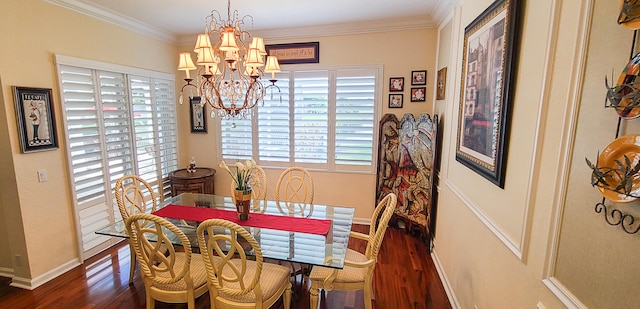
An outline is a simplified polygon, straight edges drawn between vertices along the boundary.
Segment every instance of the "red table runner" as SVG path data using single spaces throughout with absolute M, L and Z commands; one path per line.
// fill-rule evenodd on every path
M 320 219 L 302 218 L 256 213 L 249 213 L 249 220 L 239 221 L 237 211 L 208 208 L 176 205 L 170 204 L 154 212 L 152 214 L 162 217 L 202 222 L 208 219 L 216 218 L 230 221 L 243 226 L 274 229 L 286 231 L 306 233 L 320 235 L 327 235 L 332 223 L 331 220 Z

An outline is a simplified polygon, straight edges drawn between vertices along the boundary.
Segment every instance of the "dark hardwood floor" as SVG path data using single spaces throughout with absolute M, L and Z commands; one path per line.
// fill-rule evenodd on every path
M 10 278 L 0 278 L 0 308 L 63 308 L 67 309 L 90 308 L 145 308 L 145 290 L 136 268 L 136 278 L 133 285 L 128 284 L 130 258 L 127 242 L 122 243 L 88 260 L 83 264 L 32 291 L 9 287 Z M 390 227 L 387 231 L 378 258 L 378 263 L 375 270 L 374 287 L 375 293 L 374 308 L 391 308 L 396 309 L 413 308 L 438 309 L 451 308 L 450 304 L 425 244 L 401 231 Z M 321 294 L 320 308 L 328 308 L 363 309 L 364 304 L 362 291 L 332 291 Z M 301 277 L 292 278 L 294 295 L 291 308 L 309 308 L 309 280 L 302 282 Z M 197 299 L 196 308 L 209 308 L 209 296 L 207 294 Z M 365 242 L 352 239 L 349 244 L 350 248 L 363 252 Z M 168 304 L 157 302 L 155 308 L 186 308 L 185 304 Z M 355 225 L 353 230 L 366 233 L 369 226 Z M 281 300 L 272 308 L 283 308 Z

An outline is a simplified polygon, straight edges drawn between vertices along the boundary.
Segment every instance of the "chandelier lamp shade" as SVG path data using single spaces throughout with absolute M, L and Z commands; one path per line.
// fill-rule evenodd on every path
M 179 101 L 182 105 L 184 89 L 188 87 L 195 87 L 203 105 L 207 104 L 212 107 L 211 117 L 217 116 L 227 119 L 246 118 L 258 103 L 264 104 L 264 97 L 268 88 L 274 87 L 280 92 L 279 87 L 275 85 L 275 73 L 281 72 L 276 56 L 267 56 L 263 38 L 250 35 L 244 28 L 246 19 L 253 21 L 253 17 L 249 15 L 240 18 L 237 10 L 231 11 L 230 0 L 228 0 L 227 13 L 227 20 L 222 17 L 219 11 L 213 10 L 210 15 L 206 17 L 206 24 L 205 33 L 198 35 L 194 49 L 197 56 L 195 65 L 190 52 L 180 52 L 178 70 L 185 71 L 186 76 L 184 79 L 186 83 L 182 88 Z M 262 79 L 265 73 L 271 73 L 270 85 L 265 86 Z M 196 76 L 191 77 L 191 70 L 197 70 Z

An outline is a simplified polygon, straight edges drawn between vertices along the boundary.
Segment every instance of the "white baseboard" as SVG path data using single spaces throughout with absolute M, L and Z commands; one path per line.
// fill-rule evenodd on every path
M 13 278 L 14 274 L 14 272 L 13 268 L 10 268 L 0 267 L 0 277 L 2 277 Z
M 446 276 L 439 260 L 434 249 L 431 254 L 431 257 L 435 265 L 438 274 L 443 285 L 448 298 L 453 309 L 457 309 L 461 308 L 458 302 L 454 292 Z
M 371 219 L 372 218 L 354 218 L 353 220 L 353 224 L 370 225 Z
M 63 274 L 72 269 L 82 264 L 79 259 L 74 259 L 41 275 L 37 277 L 32 279 L 19 277 L 13 277 L 12 282 L 10 286 L 21 288 L 29 290 L 32 290 Z

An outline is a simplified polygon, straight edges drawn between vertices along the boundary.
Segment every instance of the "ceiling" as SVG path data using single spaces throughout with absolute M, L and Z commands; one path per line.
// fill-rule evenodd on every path
M 231 0 L 231 11 L 237 10 L 240 17 L 247 15 L 253 16 L 253 27 L 249 19 L 247 30 L 263 32 L 269 28 L 272 37 L 287 37 L 309 35 L 329 35 L 399 29 L 433 27 L 450 11 L 453 0 L 272 0 L 268 1 L 248 0 Z M 186 36 L 191 37 L 204 31 L 206 17 L 213 10 L 219 11 L 226 20 L 227 1 L 221 0 L 42 0 L 47 2 L 116 24 L 168 41 L 178 42 Z

